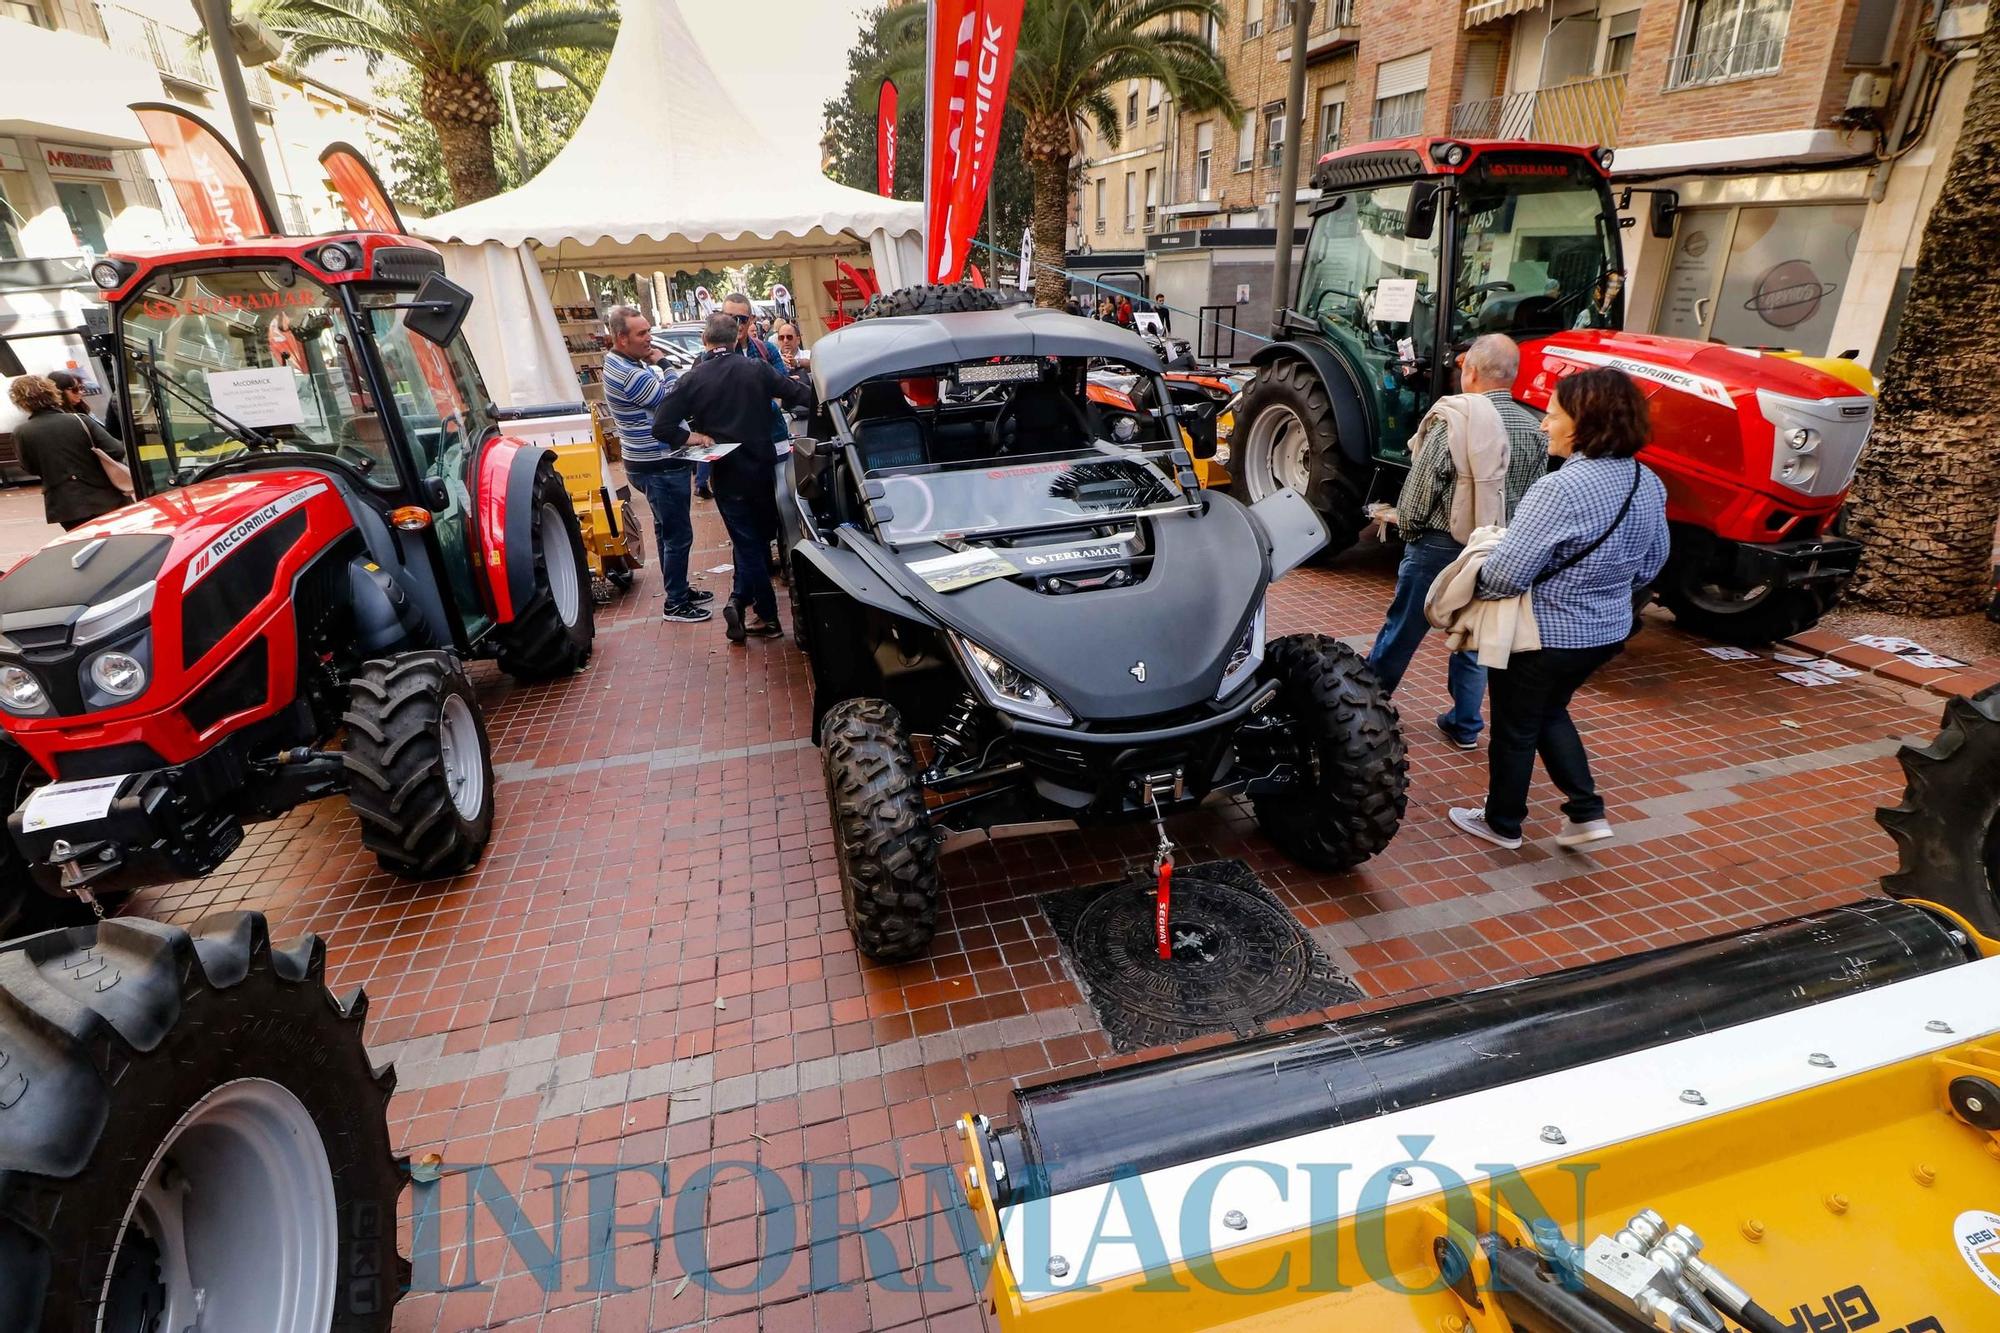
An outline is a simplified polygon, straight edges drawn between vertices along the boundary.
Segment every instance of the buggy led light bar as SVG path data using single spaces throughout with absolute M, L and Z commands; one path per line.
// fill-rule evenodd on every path
M 1034 381 L 1041 377 L 1042 366 L 1035 362 L 1003 362 L 961 366 L 955 371 L 955 377 L 961 385 L 987 384 Z

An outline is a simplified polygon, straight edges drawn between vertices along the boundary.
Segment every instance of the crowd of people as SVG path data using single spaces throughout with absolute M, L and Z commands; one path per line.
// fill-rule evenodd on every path
M 1494 333 L 1477 339 L 1458 358 L 1461 390 L 1434 403 L 1415 433 L 1411 468 L 1394 505 L 1374 507 L 1379 530 L 1397 529 L 1403 545 L 1394 592 L 1367 661 L 1384 690 L 1393 694 L 1428 631 L 1448 632 L 1448 708 L 1434 720 L 1448 744 L 1471 751 L 1490 730 L 1485 804 L 1448 811 L 1457 829 L 1501 847 L 1519 848 L 1535 758 L 1565 797 L 1559 846 L 1578 849 L 1614 836 L 1569 707 L 1579 688 L 1624 648 L 1642 595 L 1664 564 L 1668 545 L 1664 485 L 1634 457 L 1649 437 L 1647 401 L 1625 373 L 1608 367 L 1566 376 L 1541 419 L 1513 400 L 1521 353 L 1511 339 Z M 782 635 L 772 578 L 777 519 L 772 470 L 790 433 L 787 409 L 811 406 L 809 359 L 796 324 L 780 321 L 766 340 L 747 297 L 736 292 L 703 327 L 703 357 L 679 376 L 660 364 L 645 314 L 630 306 L 613 309 L 604 378 L 629 477 L 654 509 L 668 621 L 696 624 L 711 619 L 711 594 L 688 583 L 692 498 L 712 494 L 732 549 L 732 588 L 722 611 L 731 643 Z M 1130 326 L 1130 302 L 1106 295 L 1089 310 L 1094 317 Z
M 791 435 L 791 411 L 812 406 L 809 360 L 797 323 L 781 319 L 767 339 L 746 293 L 729 294 L 703 325 L 703 355 L 683 373 L 672 370 L 651 340 L 651 321 L 634 306 L 616 306 L 606 316 L 611 342 L 603 366 L 606 401 L 617 432 L 628 481 L 645 496 L 653 512 L 665 591 L 664 620 L 689 624 L 712 620 L 712 593 L 689 584 L 693 500 L 712 500 L 729 536 L 733 559 L 731 595 L 721 609 L 730 643 L 780 635 L 773 578 L 778 527 L 773 472 Z

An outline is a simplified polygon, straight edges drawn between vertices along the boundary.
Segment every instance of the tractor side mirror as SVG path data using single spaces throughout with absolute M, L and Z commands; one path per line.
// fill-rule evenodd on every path
M 1429 240 L 1434 233 L 1440 187 L 1436 181 L 1421 181 L 1413 185 L 1406 216 L 1405 235 L 1412 240 Z
M 404 323 L 406 330 L 440 346 L 448 345 L 458 334 L 474 300 L 472 294 L 437 272 L 425 278 L 414 302 L 408 306 Z
M 1674 236 L 1679 206 L 1678 193 L 1671 190 L 1658 190 L 1651 195 L 1649 223 L 1652 236 L 1659 239 L 1670 239 Z

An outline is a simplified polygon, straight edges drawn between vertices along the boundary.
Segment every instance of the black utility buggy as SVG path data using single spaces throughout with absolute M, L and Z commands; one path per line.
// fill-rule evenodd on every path
M 781 499 L 796 637 L 812 663 L 815 725 L 828 781 L 846 912 L 861 951 L 882 960 L 923 952 L 935 931 L 940 851 L 993 836 L 1115 821 L 1154 820 L 1217 795 L 1248 795 L 1265 832 L 1293 859 L 1318 869 L 1345 870 L 1383 849 L 1397 829 L 1405 804 L 1406 757 L 1394 710 L 1358 654 L 1324 635 L 1264 639 L 1267 587 L 1323 546 L 1327 534 L 1308 504 L 1286 489 L 1251 507 L 1201 488 L 1171 409 L 1130 412 L 1090 402 L 1085 380 L 1091 368 L 1116 367 L 1153 382 L 1148 402 L 1170 403 L 1156 355 L 1132 332 L 1055 311 L 1022 308 L 864 319 L 816 344 L 812 366 L 821 402 L 815 435 L 792 452 Z

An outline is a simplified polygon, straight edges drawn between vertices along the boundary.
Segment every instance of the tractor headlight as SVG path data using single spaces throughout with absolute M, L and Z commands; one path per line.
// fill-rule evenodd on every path
M 1260 602 L 1243 637 L 1231 655 L 1214 698 L 1219 701 L 1225 698 L 1247 679 L 1255 675 L 1263 660 L 1264 654 L 1266 613 L 1264 604 Z
M 1809 452 L 1816 448 L 1820 440 L 1818 432 L 1809 427 L 1796 427 L 1787 432 L 1785 436 L 1786 442 L 1791 449 L 1802 453 Z
M 1074 715 L 1041 684 L 982 647 L 961 636 L 953 635 L 953 641 L 970 668 L 969 674 L 988 704 L 999 710 L 1024 718 L 1066 726 L 1074 722 Z
M 35 675 L 21 666 L 9 665 L 0 668 L 0 705 L 17 715 L 35 715 L 48 710 L 48 699 Z
M 1817 472 L 1817 465 L 1814 459 L 1804 456 L 1793 456 L 1785 459 L 1779 470 L 1779 481 L 1789 485 L 1802 488 L 1810 484 Z
M 335 243 L 326 245 L 319 249 L 314 256 L 320 267 L 328 274 L 343 273 L 358 267 L 358 258 L 351 249 L 343 245 Z
M 107 694 L 118 699 L 132 699 L 143 691 L 147 682 L 145 665 L 131 654 L 116 650 L 100 653 L 90 662 L 88 670 L 92 682 Z

